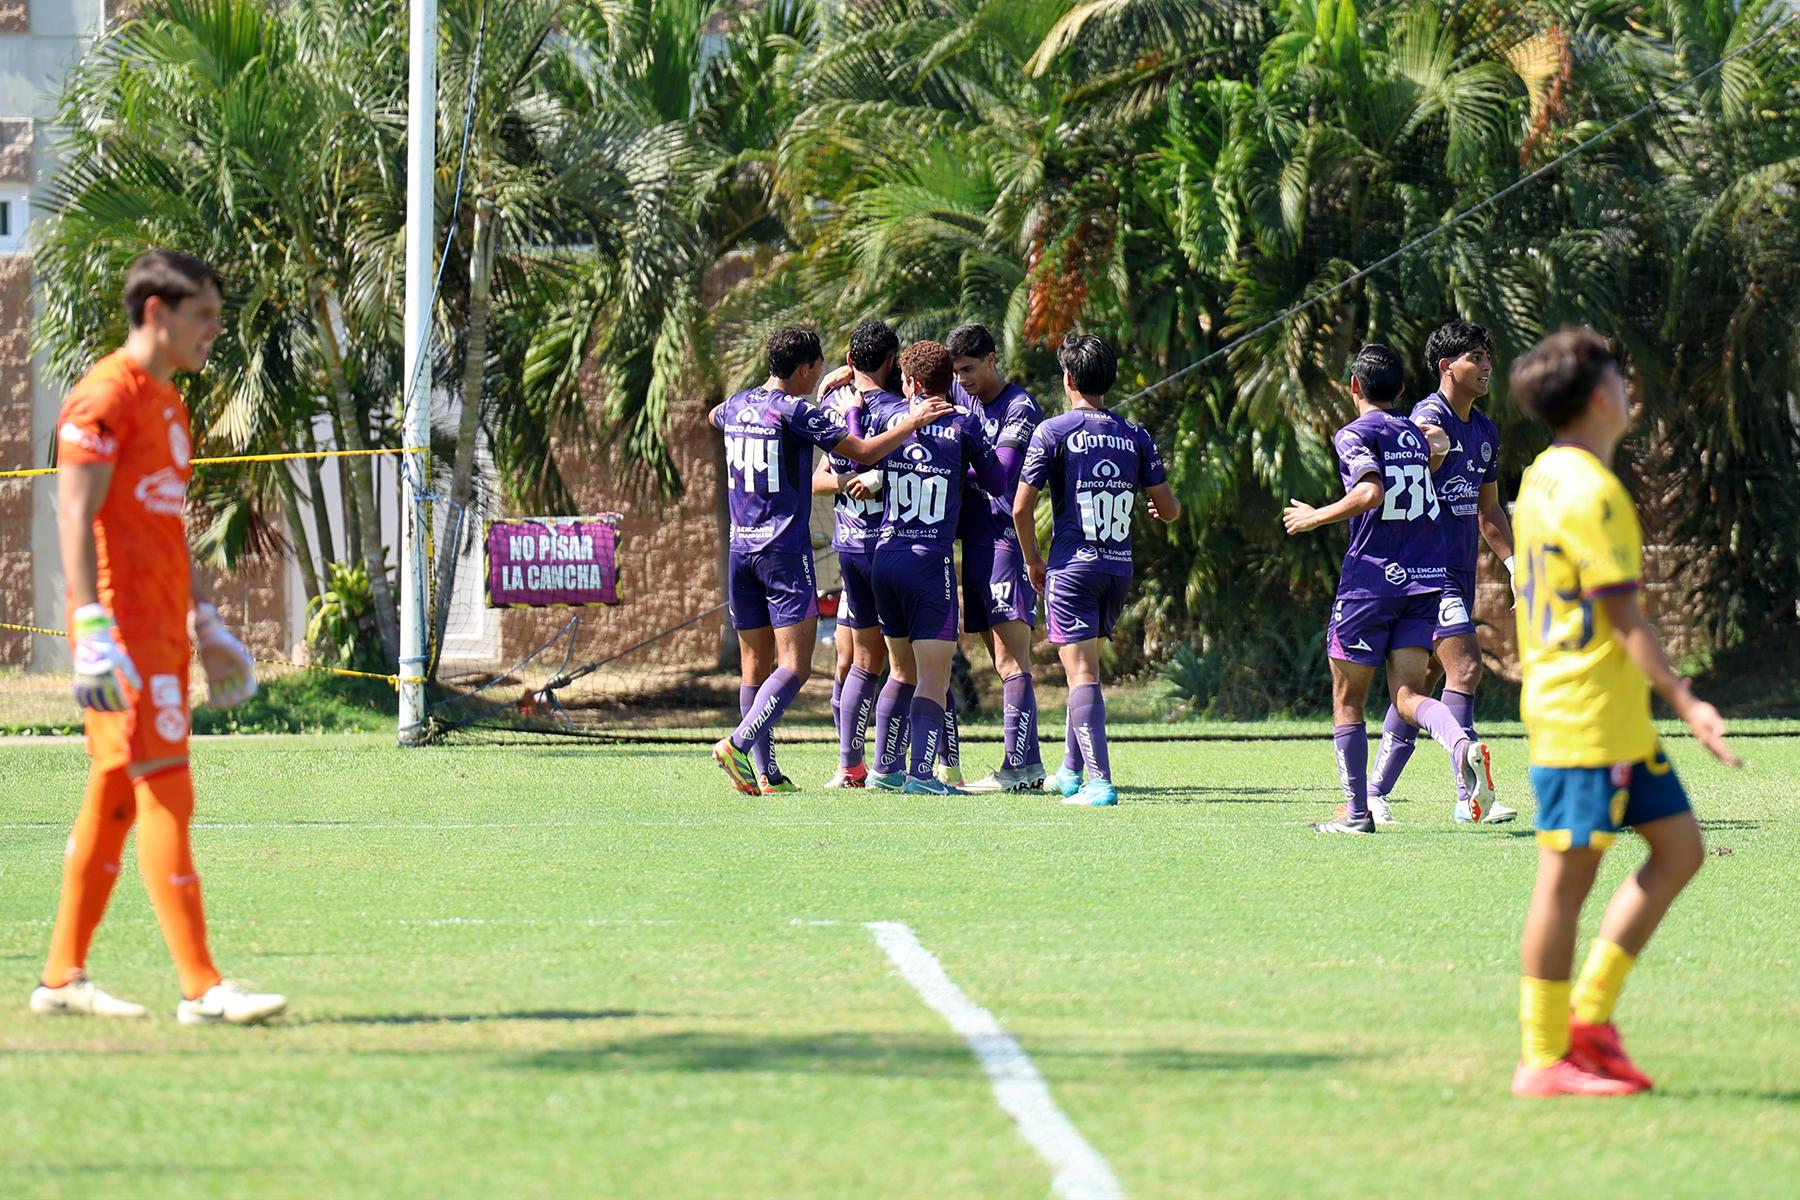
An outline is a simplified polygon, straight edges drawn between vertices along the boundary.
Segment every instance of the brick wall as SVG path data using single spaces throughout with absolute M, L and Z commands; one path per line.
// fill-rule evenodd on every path
M 0 468 L 35 466 L 32 454 L 33 374 L 29 342 L 31 263 L 24 255 L 0 255 Z M 31 624 L 34 606 L 30 550 L 33 491 L 43 491 L 27 482 L 0 480 L 0 621 Z M 33 124 L 27 120 L 0 120 L 0 182 L 23 182 L 30 178 Z M 31 635 L 0 631 L 0 665 L 22 665 L 29 661 Z M 23 31 L 24 6 L 0 0 L 0 33 Z

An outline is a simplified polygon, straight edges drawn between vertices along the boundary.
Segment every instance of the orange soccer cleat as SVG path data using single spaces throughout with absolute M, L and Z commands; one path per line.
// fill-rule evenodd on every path
M 1565 1057 L 1545 1067 L 1534 1067 L 1522 1062 L 1516 1070 L 1512 1085 L 1513 1095 L 1524 1097 L 1575 1096 L 1593 1097 L 1629 1095 L 1644 1089 L 1637 1084 L 1593 1072 L 1578 1064 L 1570 1057 Z
M 1613 1023 L 1593 1024 L 1572 1020 L 1570 1026 L 1570 1046 L 1569 1059 L 1588 1071 L 1632 1084 L 1639 1090 L 1651 1090 L 1652 1080 L 1639 1069 L 1624 1050 L 1617 1028 Z

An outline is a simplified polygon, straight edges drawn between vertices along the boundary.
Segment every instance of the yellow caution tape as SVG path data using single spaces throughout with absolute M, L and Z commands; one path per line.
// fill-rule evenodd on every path
M 194 466 L 271 462 L 294 460 L 319 459 L 425 453 L 429 447 L 406 447 L 402 448 L 377 448 L 361 450 L 336 450 L 208 457 L 196 458 L 191 461 Z M 0 479 L 39 477 L 58 474 L 58 467 L 0 471 Z

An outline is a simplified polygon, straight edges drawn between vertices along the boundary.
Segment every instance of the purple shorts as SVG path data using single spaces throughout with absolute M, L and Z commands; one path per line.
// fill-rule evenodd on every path
M 1474 634 L 1477 628 L 1474 619 L 1475 573 L 1451 570 L 1447 574 L 1446 587 L 1439 595 L 1436 625 L 1433 637 L 1434 643 L 1453 636 Z
M 991 543 L 981 540 L 964 543 L 962 566 L 964 630 L 971 633 L 983 632 L 1004 621 L 1020 621 L 1035 628 L 1037 598 L 1020 554 L 1015 533 Z
M 1367 666 L 1382 666 L 1389 651 L 1410 647 L 1431 649 L 1439 611 L 1441 593 L 1431 593 L 1373 598 L 1339 598 L 1334 605 L 1328 629 L 1328 656 L 1332 659 Z
M 1131 574 L 1117 574 L 1098 569 L 1094 564 L 1073 563 L 1065 567 L 1048 571 L 1046 583 L 1046 609 L 1049 641 L 1056 645 L 1071 644 L 1110 635 L 1123 609 L 1132 578 Z
M 839 551 L 838 556 L 843 584 L 837 620 L 838 624 L 851 629 L 864 629 L 879 625 L 879 619 L 873 583 L 873 553 Z
M 770 627 L 781 628 L 799 624 L 819 614 L 812 557 L 808 552 L 774 551 L 732 552 L 729 556 L 728 606 L 734 628 L 742 630 Z
M 873 555 L 872 581 L 876 608 L 884 636 L 918 641 L 935 640 L 955 641 L 957 634 L 957 603 L 953 554 L 924 546 L 887 542 L 880 544 Z

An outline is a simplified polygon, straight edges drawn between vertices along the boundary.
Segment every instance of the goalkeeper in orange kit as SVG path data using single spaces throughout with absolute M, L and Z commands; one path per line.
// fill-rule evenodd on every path
M 138 258 L 127 271 L 124 296 L 129 332 L 125 345 L 96 364 L 71 391 L 58 418 L 58 524 L 67 587 L 76 697 L 83 708 L 91 766 L 86 796 L 67 845 L 62 892 L 48 959 L 29 1006 L 37 1014 L 143 1017 L 144 1007 L 108 995 L 86 978 L 87 952 L 119 873 L 125 837 L 136 822 L 140 871 L 178 974 L 183 995 L 176 1016 L 183 1024 L 258 1022 L 285 1009 L 286 1000 L 222 979 L 208 952 L 199 880 L 188 842 L 195 797 L 188 763 L 190 638 L 197 644 L 214 706 L 239 704 L 257 691 L 252 662 L 243 646 L 225 629 L 189 556 L 183 516 L 190 465 L 189 413 L 171 377 L 201 370 L 222 327 L 218 277 L 202 260 L 178 252 L 157 251 Z

